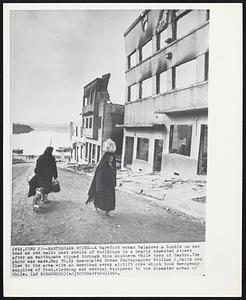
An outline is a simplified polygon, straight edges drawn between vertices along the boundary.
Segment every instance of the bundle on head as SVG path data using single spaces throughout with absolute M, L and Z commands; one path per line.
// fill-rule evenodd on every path
M 103 144 L 103 151 L 105 152 L 114 153 L 116 150 L 116 146 L 115 142 L 110 139 L 107 139 Z

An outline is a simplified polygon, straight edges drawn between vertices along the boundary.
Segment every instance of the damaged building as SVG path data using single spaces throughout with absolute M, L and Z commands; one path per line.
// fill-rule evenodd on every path
M 121 159 L 123 135 L 123 129 L 114 125 L 119 124 L 123 124 L 124 118 L 124 105 L 116 104 L 110 102 L 110 97 L 108 91 L 108 84 L 110 75 L 109 73 L 102 76 L 102 78 L 97 78 L 87 84 L 84 88 L 82 104 L 82 122 L 78 129 L 72 130 L 73 133 L 78 135 L 77 144 L 73 146 L 73 159 L 80 163 L 87 164 L 95 164 L 99 162 L 102 154 L 102 144 L 106 139 L 111 138 L 116 144 L 116 155 Z
M 129 28 L 124 33 L 126 57 L 126 83 L 127 87 L 124 122 L 124 132 L 122 156 L 122 167 L 129 166 L 133 169 L 147 171 L 160 171 L 168 173 L 189 174 L 207 174 L 208 104 L 208 69 L 209 45 L 208 41 L 209 27 L 209 10 L 145 10 Z

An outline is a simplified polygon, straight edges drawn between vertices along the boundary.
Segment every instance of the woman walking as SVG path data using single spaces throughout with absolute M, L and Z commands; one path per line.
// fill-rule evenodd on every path
M 54 156 L 52 155 L 53 149 L 53 147 L 48 146 L 45 150 L 43 154 L 38 158 L 34 172 L 37 174 L 38 187 L 42 187 L 43 189 L 43 200 L 45 203 L 50 202 L 48 199 L 48 195 L 52 190 L 52 182 L 53 178 L 56 180 L 58 176 L 57 172 L 57 168 Z
M 110 211 L 115 210 L 115 197 L 116 175 L 116 160 L 114 152 L 116 151 L 116 146 L 114 142 L 110 139 L 104 141 L 103 148 L 104 153 L 97 167 L 90 187 L 88 193 L 89 196 L 86 204 L 93 201 L 96 210 L 99 209 L 105 211 L 106 215 L 110 217 Z

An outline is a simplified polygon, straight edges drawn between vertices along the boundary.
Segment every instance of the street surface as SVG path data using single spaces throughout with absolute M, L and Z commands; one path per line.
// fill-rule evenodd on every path
M 50 203 L 41 205 L 39 213 L 35 213 L 32 208 L 32 197 L 28 198 L 27 195 L 29 186 L 27 180 L 33 172 L 34 167 L 34 163 L 22 163 L 13 165 L 13 189 L 12 193 L 13 197 L 12 206 L 12 245 L 35 245 L 58 244 L 82 244 L 113 243 L 184 242 L 201 241 L 205 241 L 205 225 L 177 215 L 153 204 L 144 199 L 139 196 L 121 191 L 116 191 L 116 210 L 112 212 L 112 217 L 105 216 L 104 212 L 94 212 L 92 203 L 86 206 L 87 192 L 92 178 L 85 175 L 79 175 L 62 169 L 58 169 L 58 176 L 61 187 L 61 192 L 49 194 Z

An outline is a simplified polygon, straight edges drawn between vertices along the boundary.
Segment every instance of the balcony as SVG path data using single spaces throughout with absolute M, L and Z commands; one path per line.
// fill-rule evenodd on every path
M 208 90 L 208 82 L 204 82 L 199 84 L 178 90 L 173 90 L 167 93 L 153 96 L 152 97 L 139 100 L 126 104 L 125 109 L 125 113 L 124 126 L 128 127 L 132 127 L 153 126 L 153 124 L 159 124 L 163 122 L 165 124 L 166 117 L 157 117 L 156 112 L 158 112 L 161 114 L 166 114 L 187 111 L 202 110 L 208 108 L 208 102 L 207 98 Z

